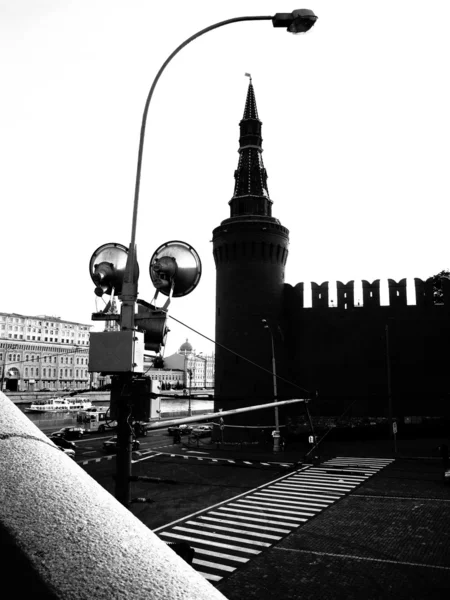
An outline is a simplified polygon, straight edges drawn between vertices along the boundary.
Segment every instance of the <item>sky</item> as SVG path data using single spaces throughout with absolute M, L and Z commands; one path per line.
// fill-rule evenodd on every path
M 169 240 L 183 240 L 195 248 L 202 260 L 202 280 L 190 295 L 172 300 L 168 314 L 209 338 L 214 340 L 215 269 L 212 253 L 212 230 L 228 217 L 238 159 L 239 122 L 242 117 L 250 72 L 263 129 L 263 156 L 274 215 L 290 230 L 290 244 L 286 283 L 387 279 L 426 278 L 450 266 L 448 235 L 450 88 L 448 81 L 450 4 L 446 0 L 378 2 L 315 0 L 306 5 L 244 0 L 217 3 L 197 0 L 164 2 L 143 0 L 0 0 L 0 51 L 2 57 L 0 107 L 0 248 L 3 275 L 0 290 L 0 311 L 31 315 L 44 314 L 93 325 L 99 331 L 104 325 L 91 322 L 91 314 L 105 306 L 95 295 L 89 269 L 91 254 L 107 242 L 130 244 L 139 136 L 144 105 L 153 79 L 166 58 L 189 36 L 219 21 L 245 15 L 268 15 L 309 7 L 319 19 L 308 35 L 292 35 L 266 21 L 231 24 L 207 33 L 187 46 L 170 63 L 158 83 L 148 113 L 142 169 L 136 243 L 140 268 L 139 297 L 150 302 L 155 292 L 147 272 L 153 251 Z M 198 352 L 212 353 L 213 343 L 170 318 L 165 355 L 173 354 L 187 337 Z

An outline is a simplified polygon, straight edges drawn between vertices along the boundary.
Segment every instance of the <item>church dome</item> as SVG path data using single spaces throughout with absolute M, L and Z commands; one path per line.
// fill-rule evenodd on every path
M 188 341 L 188 339 L 186 339 L 186 342 L 181 345 L 179 349 L 179 352 L 192 352 L 193 348 L 191 344 Z

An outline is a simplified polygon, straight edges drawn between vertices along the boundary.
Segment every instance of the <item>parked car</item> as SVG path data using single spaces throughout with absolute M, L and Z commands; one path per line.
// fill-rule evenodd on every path
M 67 448 L 63 448 L 58 446 L 58 449 L 62 451 L 71 458 L 75 460 L 75 452 L 73 449 Z
M 81 439 L 85 433 L 84 429 L 77 427 L 65 427 L 50 434 L 53 437 L 60 437 L 66 439 Z
M 182 424 L 180 425 L 176 425 L 168 427 L 168 433 L 169 435 L 173 435 L 178 431 L 182 437 L 183 434 L 184 435 L 190 434 L 194 428 L 190 425 L 186 424 Z
M 197 437 L 208 437 L 211 435 L 214 425 L 211 423 L 205 423 L 207 424 L 203 424 L 195 426 L 192 431 L 192 435 L 196 436 Z
M 61 448 L 66 449 L 71 449 L 75 451 L 76 450 L 76 446 L 73 442 L 69 441 L 62 437 L 56 436 L 49 436 L 49 439 L 56 445 Z
M 117 449 L 117 436 L 115 436 L 107 440 L 103 443 L 103 450 L 108 451 L 114 451 L 114 453 Z M 140 442 L 137 440 L 133 440 L 132 445 L 132 450 L 135 451 L 139 450 L 140 446 Z

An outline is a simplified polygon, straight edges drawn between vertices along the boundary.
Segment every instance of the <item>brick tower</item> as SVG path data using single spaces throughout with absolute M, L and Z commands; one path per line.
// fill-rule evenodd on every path
M 216 332 L 215 385 L 216 407 L 225 410 L 269 402 L 273 396 L 273 383 L 271 375 L 225 349 L 229 349 L 263 367 L 272 371 L 271 335 L 263 327 L 261 320 L 266 319 L 271 327 L 274 339 L 277 368 L 282 368 L 284 360 L 282 329 L 284 274 L 288 252 L 289 232 L 272 214 L 272 204 L 267 185 L 267 174 L 262 158 L 261 122 L 258 115 L 253 85 L 250 77 L 243 118 L 240 122 L 239 155 L 238 166 L 234 174 L 235 180 L 234 194 L 230 202 L 230 217 L 224 220 L 213 232 L 213 251 L 216 267 Z M 226 419 L 226 423 L 243 424 L 273 424 L 273 409 L 242 414 Z

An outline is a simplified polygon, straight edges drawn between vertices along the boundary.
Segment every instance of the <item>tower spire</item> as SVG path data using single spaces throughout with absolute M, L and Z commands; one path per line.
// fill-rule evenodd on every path
M 271 202 L 267 185 L 267 173 L 262 160 L 262 142 L 261 131 L 262 123 L 259 118 L 257 108 L 255 94 L 251 74 L 245 73 L 249 78 L 249 83 L 243 117 L 240 123 L 239 154 L 238 166 L 234 174 L 235 180 L 234 194 L 230 202 L 230 217 L 238 217 L 246 215 L 271 216 Z

